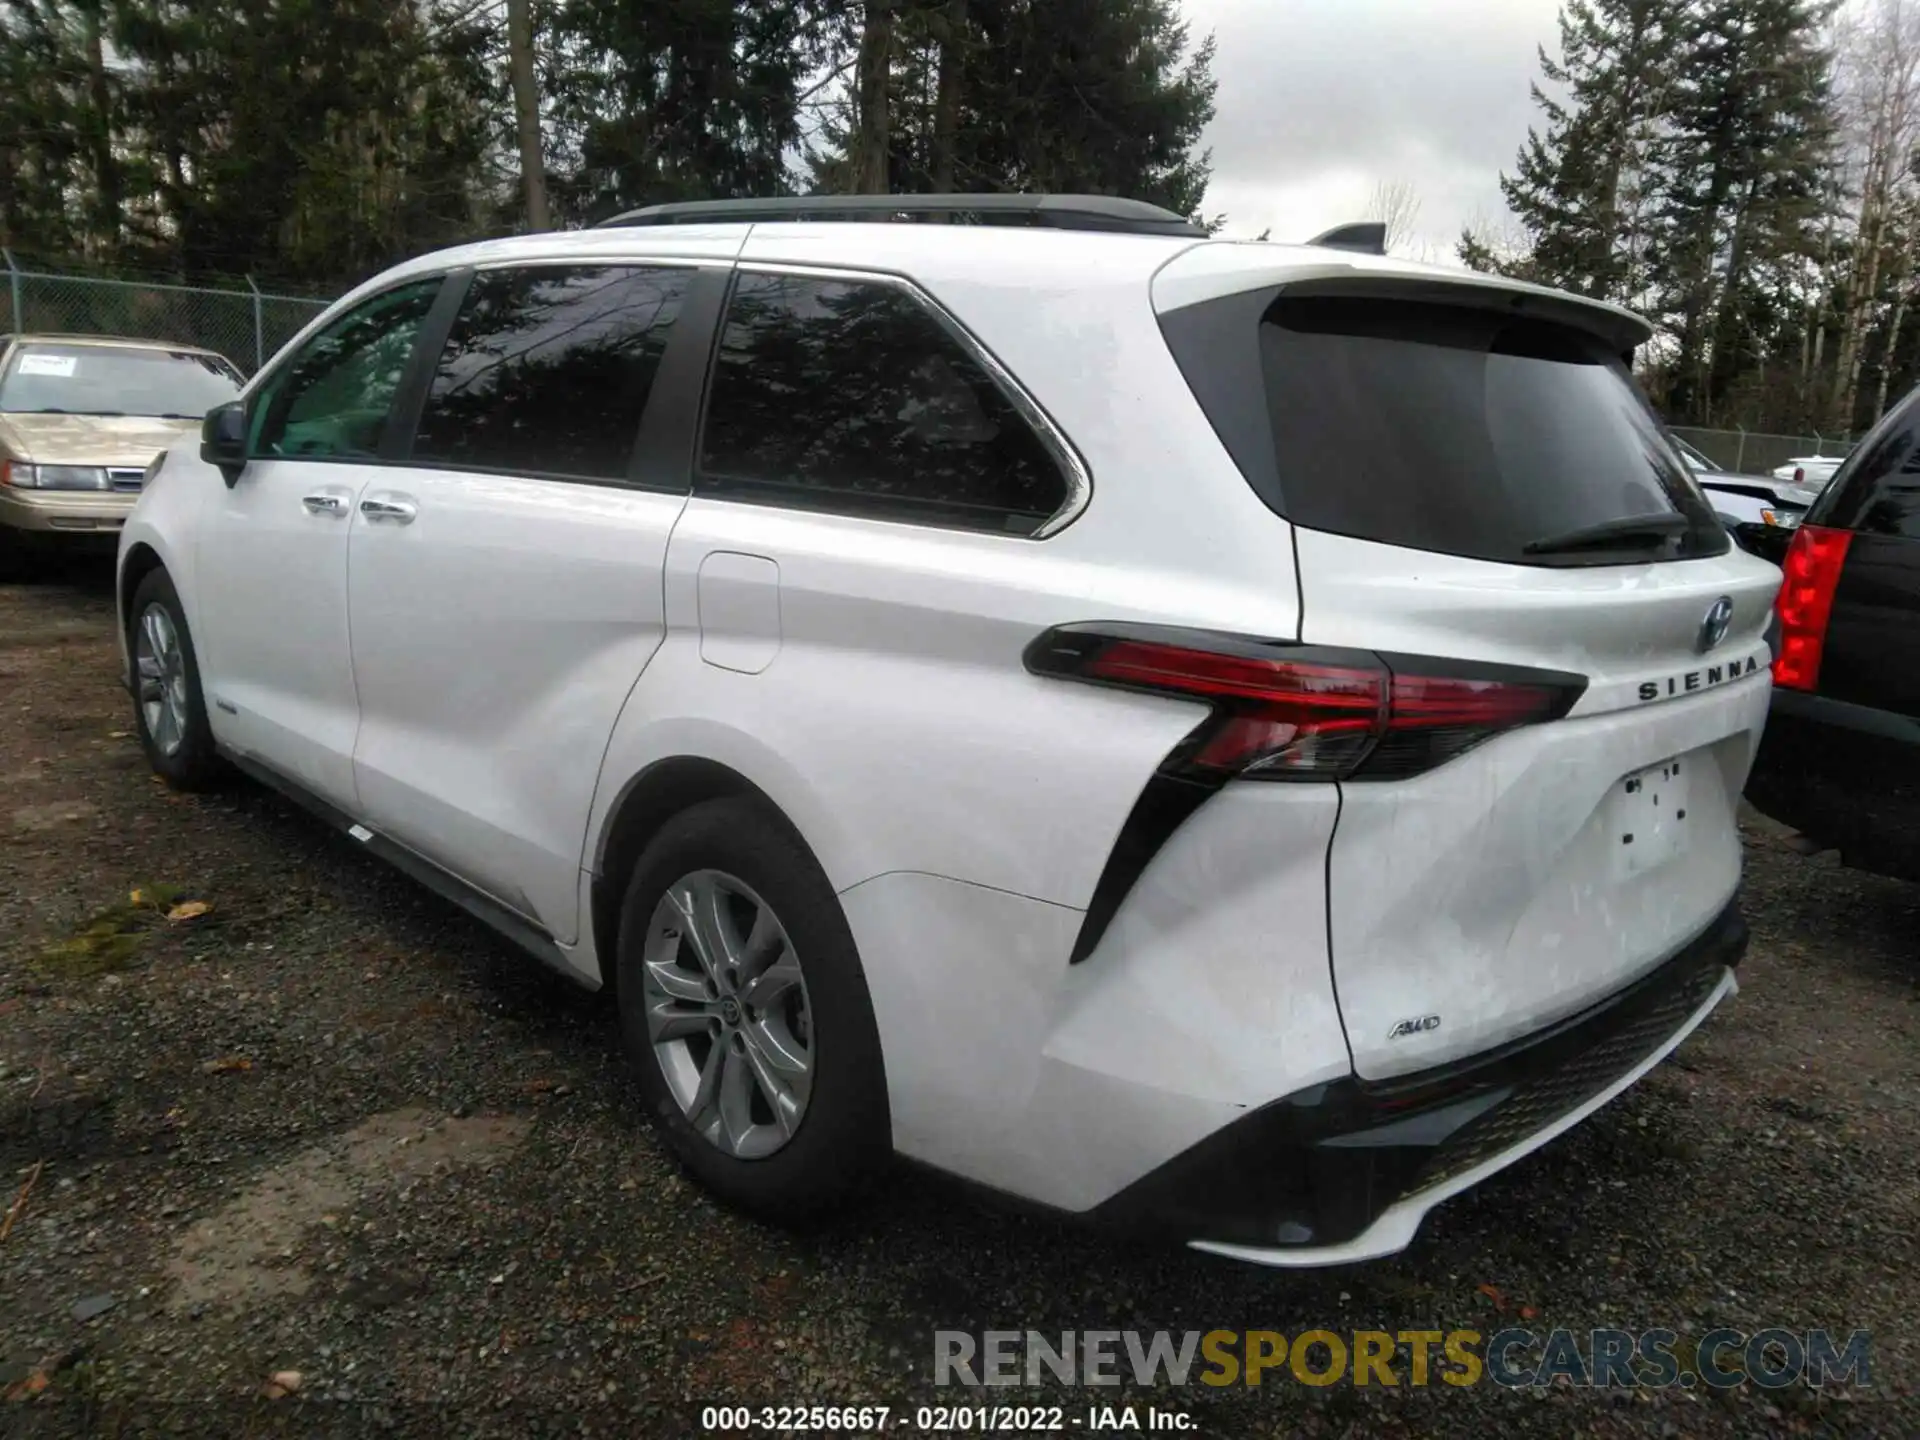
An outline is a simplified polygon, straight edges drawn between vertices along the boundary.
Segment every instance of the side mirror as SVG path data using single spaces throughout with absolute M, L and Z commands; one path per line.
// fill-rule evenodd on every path
M 248 422 L 246 408 L 242 402 L 234 401 L 222 405 L 208 412 L 203 422 L 201 452 L 202 460 L 219 468 L 229 489 L 236 484 L 246 464 Z

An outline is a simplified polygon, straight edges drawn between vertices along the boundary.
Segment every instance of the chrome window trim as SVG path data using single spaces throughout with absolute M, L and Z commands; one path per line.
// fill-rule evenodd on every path
M 574 254 L 551 254 L 534 257 L 499 257 L 462 266 L 477 273 L 495 270 L 558 267 L 585 269 L 626 268 L 716 269 L 730 271 L 735 263 L 731 257 L 677 255 L 665 256 L 616 254 L 597 251 L 587 251 Z

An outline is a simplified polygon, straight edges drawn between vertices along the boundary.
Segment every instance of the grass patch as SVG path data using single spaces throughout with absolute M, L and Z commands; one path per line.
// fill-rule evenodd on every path
M 126 900 L 98 912 L 71 935 L 44 948 L 39 958 L 42 966 L 71 976 L 92 977 L 129 968 L 154 933 L 192 922 L 211 908 L 191 899 L 185 887 L 163 884 L 142 884 L 131 889 Z

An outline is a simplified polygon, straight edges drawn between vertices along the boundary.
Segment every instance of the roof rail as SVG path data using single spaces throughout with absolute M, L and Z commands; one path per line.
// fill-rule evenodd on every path
M 1061 229 L 1205 238 L 1207 230 L 1192 220 L 1145 202 L 1111 196 L 1034 194 L 937 194 L 933 195 L 829 195 L 680 202 L 655 205 L 613 216 L 593 228 L 694 223 L 808 221 L 813 222 L 904 222 L 1020 225 Z
M 1386 239 L 1387 224 L 1378 220 L 1344 224 L 1333 228 L 1305 242 L 1310 245 L 1384 256 L 1387 252 Z

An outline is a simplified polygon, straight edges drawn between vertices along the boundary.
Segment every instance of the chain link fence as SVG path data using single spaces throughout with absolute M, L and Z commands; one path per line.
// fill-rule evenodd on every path
M 35 272 L 19 268 L 11 254 L 0 251 L 6 267 L 0 274 L 0 332 L 82 334 L 168 341 L 207 348 L 221 353 L 250 375 L 331 302 L 263 293 L 249 281 L 247 290 L 213 289 L 161 283 Z
M 1674 434 L 1691 445 L 1725 471 L 1764 477 L 1791 460 L 1814 456 L 1845 456 L 1854 442 L 1850 436 L 1793 436 L 1735 430 L 1720 430 L 1671 425 Z
M 263 293 L 249 280 L 246 291 L 31 271 L 21 268 L 10 253 L 0 249 L 6 268 L 0 275 L 0 333 L 92 334 L 193 344 L 220 352 L 250 375 L 331 302 L 327 300 Z M 1728 472 L 1765 476 L 1792 459 L 1820 455 L 1844 456 L 1854 442 L 1849 436 L 1789 435 L 1672 425 L 1671 431 Z

